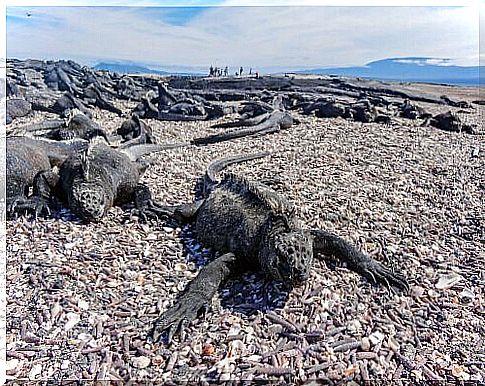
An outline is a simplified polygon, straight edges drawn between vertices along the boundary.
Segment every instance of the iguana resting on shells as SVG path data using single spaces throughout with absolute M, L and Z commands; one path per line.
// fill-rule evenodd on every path
M 63 119 L 58 119 L 46 120 L 29 124 L 17 128 L 12 132 L 21 135 L 25 134 L 56 140 L 69 140 L 77 138 L 88 140 L 92 139 L 97 136 L 100 136 L 109 142 L 108 133 L 91 119 L 76 109 L 71 111 L 67 120 Z
M 207 171 L 204 185 L 205 197 L 193 203 L 174 206 L 159 207 L 158 212 L 179 220 L 194 221 L 198 240 L 203 244 L 224 254 L 203 267 L 195 279 L 191 282 L 172 308 L 168 309 L 157 321 L 153 330 L 153 338 L 157 341 L 163 331 L 168 329 L 169 342 L 178 328 L 183 335 L 183 330 L 197 315 L 200 310 L 206 307 L 222 283 L 229 277 L 250 269 L 263 271 L 273 278 L 284 282 L 291 286 L 300 284 L 309 277 L 314 257 L 318 257 L 322 254 L 332 255 L 346 262 L 349 268 L 376 282 L 394 285 L 407 290 L 408 285 L 404 276 L 389 269 L 359 251 L 342 238 L 323 230 L 305 230 L 301 229 L 292 206 L 286 199 L 270 188 L 264 185 L 233 174 L 227 174 L 221 182 L 215 181 L 215 175 L 226 166 L 234 163 L 263 157 L 269 153 L 260 153 L 251 155 L 222 159 L 210 165 Z
M 184 144 L 163 145 L 151 144 L 143 144 L 121 149 L 115 149 L 101 142 L 90 144 L 86 151 L 79 154 L 73 154 L 64 161 L 59 170 L 59 180 L 56 185 L 56 190 L 67 203 L 68 207 L 84 221 L 99 221 L 113 205 L 118 205 L 134 201 L 137 209 L 143 218 L 156 215 L 153 211 L 153 203 L 148 201 L 144 198 L 150 195 L 148 187 L 139 181 L 149 164 L 139 158 L 152 153 L 184 146 Z
M 138 144 L 155 144 L 156 140 L 153 134 L 151 127 L 139 118 L 137 114 L 133 114 L 130 118 L 123 122 L 121 126 L 117 130 L 117 134 L 121 137 L 124 142 L 120 144 L 120 148 L 124 148 L 132 146 Z
M 50 192 L 49 186 L 53 183 L 51 176 L 52 167 L 59 166 L 72 154 L 87 148 L 89 142 L 79 139 L 68 141 L 54 141 L 21 136 L 13 136 L 6 139 L 6 169 L 7 217 L 11 218 L 22 212 L 31 211 L 37 216 L 49 211 L 48 204 Z M 33 194 L 29 196 L 29 191 L 33 186 Z
M 195 145 L 204 145 L 226 141 L 249 136 L 261 136 L 273 133 L 281 130 L 290 128 L 296 121 L 284 108 L 281 97 L 276 97 L 273 102 L 273 106 L 268 105 L 272 110 L 253 117 L 236 121 L 219 124 L 211 127 L 224 128 L 238 128 L 230 131 L 193 139 L 191 143 Z M 262 106 L 263 102 L 258 105 Z

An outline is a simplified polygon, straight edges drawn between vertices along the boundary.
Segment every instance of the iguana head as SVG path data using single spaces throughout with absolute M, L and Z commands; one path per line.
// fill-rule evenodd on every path
M 263 261 L 263 266 L 270 274 L 274 278 L 292 285 L 298 285 L 308 278 L 313 260 L 313 241 L 310 235 L 303 232 L 298 232 L 294 232 L 282 233 L 275 236 L 265 254 Z
M 94 182 L 86 182 L 78 184 L 73 184 L 72 191 L 70 197 L 70 206 L 75 213 L 84 221 L 97 222 L 102 218 L 110 206 L 108 196 L 105 190 L 101 184 Z

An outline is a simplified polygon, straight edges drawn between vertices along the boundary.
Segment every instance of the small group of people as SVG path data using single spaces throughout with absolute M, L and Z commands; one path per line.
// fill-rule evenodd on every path
M 211 65 L 209 69 L 209 77 L 220 77 L 222 76 L 227 77 L 229 74 L 228 66 L 227 66 L 223 69 L 216 66 L 217 67 L 215 67 Z M 244 72 L 244 68 L 241 66 L 238 71 L 236 71 L 234 75 L 237 76 L 242 76 Z M 249 70 L 249 76 L 253 75 L 253 71 L 251 67 Z M 259 73 L 255 71 L 254 75 L 255 74 L 256 78 L 259 78 Z
M 209 71 L 209 76 L 212 77 L 228 76 L 228 69 L 227 65 L 224 69 L 217 67 L 213 67 L 211 64 Z

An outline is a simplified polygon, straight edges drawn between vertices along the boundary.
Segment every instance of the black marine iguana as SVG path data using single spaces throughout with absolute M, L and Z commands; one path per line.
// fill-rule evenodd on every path
M 144 220 L 148 216 L 157 215 L 152 212 L 153 203 L 145 199 L 150 193 L 148 187 L 139 181 L 149 164 L 139 158 L 145 155 L 161 151 L 185 146 L 185 144 L 162 145 L 152 144 L 137 145 L 122 149 L 115 149 L 101 142 L 90 144 L 86 151 L 79 154 L 73 154 L 64 161 L 59 170 L 59 180 L 56 185 L 56 192 L 66 201 L 69 208 L 84 221 L 99 221 L 113 205 L 118 205 L 134 201 L 140 215 Z
M 68 115 L 67 120 L 61 119 L 47 120 L 27 125 L 17 129 L 18 132 L 25 132 L 33 134 L 33 135 L 55 140 L 68 140 L 78 138 L 90 140 L 98 136 L 103 137 L 108 143 L 109 141 L 108 135 L 104 129 L 87 116 L 76 109 L 73 109 Z
M 153 134 L 151 127 L 147 124 L 141 120 L 137 114 L 132 114 L 131 118 L 126 120 L 122 124 L 117 130 L 117 134 L 122 138 L 124 142 L 120 144 L 120 148 L 124 148 L 132 146 L 138 144 L 155 144 L 156 140 Z
M 54 141 L 21 136 L 6 137 L 6 169 L 7 217 L 11 218 L 23 211 L 33 211 L 37 217 L 44 212 L 48 212 L 49 186 L 53 181 L 46 181 L 53 166 L 59 166 L 72 154 L 87 148 L 89 142 L 79 139 L 68 141 Z M 29 190 L 33 186 L 33 194 L 29 196 Z
M 277 280 L 283 281 L 289 285 L 298 285 L 308 278 L 314 257 L 318 257 L 321 253 L 331 255 L 346 262 L 349 268 L 376 282 L 391 284 L 404 289 L 409 288 L 405 277 L 393 271 L 359 251 L 342 238 L 323 230 L 304 230 L 300 228 L 293 207 L 286 199 L 270 188 L 262 184 L 250 181 L 243 177 L 228 173 L 220 183 L 215 180 L 215 174 L 228 165 L 238 162 L 264 157 L 266 153 L 222 159 L 208 166 L 204 185 L 205 191 L 204 198 L 193 203 L 174 206 L 158 207 L 158 212 L 179 220 L 194 220 L 198 241 L 224 254 L 203 267 L 197 277 L 190 283 L 172 308 L 168 309 L 157 321 L 153 330 L 153 339 L 158 340 L 162 332 L 168 329 L 169 342 L 178 328 L 183 333 L 184 328 L 195 318 L 200 310 L 207 306 L 221 284 L 231 276 L 241 273 L 249 269 L 260 270 Z

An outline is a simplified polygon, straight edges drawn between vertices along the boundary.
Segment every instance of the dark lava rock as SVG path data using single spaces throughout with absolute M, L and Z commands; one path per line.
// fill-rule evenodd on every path
M 13 99 L 8 99 L 6 103 L 6 107 L 7 123 L 11 123 L 14 119 L 18 117 L 22 117 L 28 115 L 32 111 L 32 107 L 31 103 L 23 99 L 19 98 L 11 98 Z

